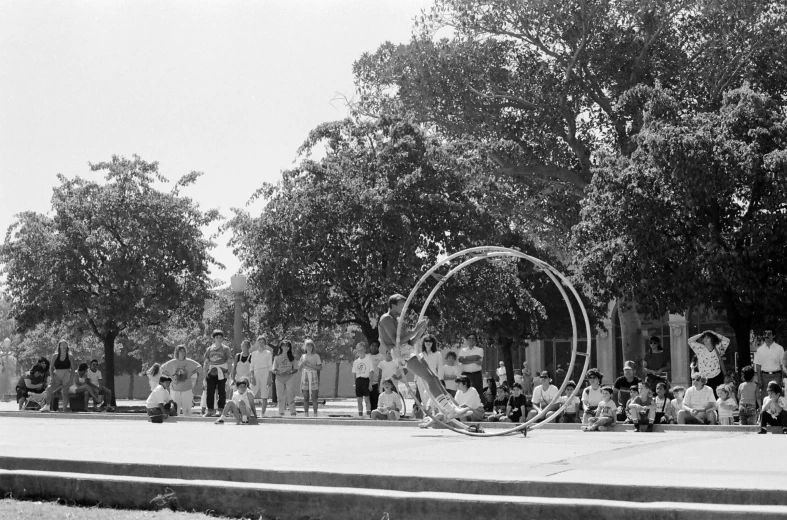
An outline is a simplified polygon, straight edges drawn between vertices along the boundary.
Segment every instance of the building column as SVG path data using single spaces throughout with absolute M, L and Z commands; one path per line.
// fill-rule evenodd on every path
M 537 375 L 543 369 L 544 351 L 544 340 L 536 340 L 534 341 L 530 340 L 526 348 L 526 360 L 533 376 Z
M 671 379 L 673 385 L 678 384 L 687 387 L 691 384 L 690 379 L 689 367 L 690 361 L 687 343 L 688 333 L 688 326 L 685 315 L 675 314 L 669 314 L 669 323 L 671 334 Z
M 597 356 L 597 368 L 604 376 L 603 384 L 611 384 L 615 378 L 615 333 L 611 319 L 604 319 L 603 324 L 606 330 L 599 330 L 596 336 Z

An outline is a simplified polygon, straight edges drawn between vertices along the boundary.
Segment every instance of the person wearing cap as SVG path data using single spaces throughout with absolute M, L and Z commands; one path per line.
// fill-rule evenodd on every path
M 552 415 L 560 406 L 557 402 L 550 406 L 550 403 L 559 395 L 559 389 L 555 386 L 551 384 L 551 378 L 548 371 L 542 371 L 540 374 L 541 385 L 535 388 L 532 397 L 532 404 L 533 408 L 528 414 L 527 420 L 529 420 L 537 416 L 542 410 L 547 409 L 546 413 L 539 421 L 543 420 Z
M 206 390 L 206 400 L 207 410 L 204 416 L 209 417 L 217 416 L 216 409 L 214 405 L 217 404 L 219 409 L 223 409 L 226 403 L 226 392 L 228 377 L 230 373 L 230 365 L 232 361 L 232 352 L 229 347 L 225 346 L 223 343 L 224 336 L 222 330 L 214 330 L 212 335 L 213 343 L 205 352 L 203 366 L 203 371 Z M 215 403 L 215 395 L 218 391 L 218 403 Z
M 483 395 L 483 384 L 482 367 L 484 352 L 482 348 L 477 345 L 477 333 L 471 332 L 466 335 L 464 344 L 458 354 L 458 360 L 462 365 L 462 375 L 468 377 L 472 387 L 475 388 L 480 397 Z
M 169 391 L 172 380 L 169 376 L 163 375 L 159 379 L 159 384 L 151 393 L 146 402 L 146 407 L 147 413 L 153 422 L 160 422 L 168 419 L 169 416 L 177 416 L 177 405 L 172 399 Z
M 625 403 L 630 399 L 630 388 L 633 386 L 638 386 L 640 382 L 639 378 L 635 376 L 636 364 L 632 361 L 626 361 L 624 364 L 624 375 L 617 378 L 613 385 L 613 399 L 618 405 L 616 416 L 617 421 L 627 421 L 627 415 L 625 407 Z

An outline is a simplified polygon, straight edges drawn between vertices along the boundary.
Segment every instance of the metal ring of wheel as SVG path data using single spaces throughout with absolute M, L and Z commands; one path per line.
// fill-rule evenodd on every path
M 578 393 L 590 364 L 591 344 L 591 328 L 586 309 L 576 290 L 566 277 L 555 268 L 543 261 L 514 249 L 495 246 L 481 246 L 463 250 L 453 254 L 438 262 L 421 277 L 411 291 L 403 307 L 397 330 L 396 344 L 400 345 L 406 313 L 420 287 L 441 267 L 458 258 L 472 256 L 452 269 L 440 279 L 428 296 L 421 309 L 419 320 L 423 319 L 430 303 L 440 288 L 455 274 L 466 267 L 478 261 L 502 257 L 513 257 L 529 261 L 538 269 L 544 272 L 556 286 L 564 299 L 571 319 L 573 336 L 572 341 L 572 354 L 570 363 L 566 373 L 571 375 L 578 354 L 585 357 L 582 371 L 574 390 L 567 400 L 567 402 Z M 493 432 L 476 432 L 460 428 L 436 418 L 416 397 L 411 390 L 414 400 L 421 408 L 425 414 L 446 428 L 455 432 L 474 437 L 492 437 L 510 435 L 539 428 L 555 419 L 565 409 L 566 404 L 562 405 L 551 415 L 541 422 L 538 421 L 546 414 L 548 409 L 558 401 L 569 379 L 565 378 L 555 398 L 534 417 L 526 422 L 511 428 Z M 584 319 L 587 347 L 585 352 L 578 352 L 578 337 L 577 324 L 572 303 L 564 289 L 564 285 L 568 288 L 580 310 Z

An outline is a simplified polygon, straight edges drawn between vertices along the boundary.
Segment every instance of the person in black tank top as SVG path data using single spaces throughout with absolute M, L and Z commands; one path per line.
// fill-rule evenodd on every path
M 50 411 L 53 403 L 55 391 L 61 391 L 60 411 L 66 411 L 69 403 L 68 395 L 72 374 L 68 343 L 65 339 L 61 339 L 58 343 L 57 350 L 52 359 L 51 383 L 47 388 L 47 404 L 39 411 L 44 412 Z

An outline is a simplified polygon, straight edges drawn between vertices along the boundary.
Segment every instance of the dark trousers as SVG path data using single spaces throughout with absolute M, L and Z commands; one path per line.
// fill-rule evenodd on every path
M 724 376 L 722 372 L 713 377 L 708 379 L 706 385 L 712 389 L 714 396 L 718 398 L 716 392 L 716 388 L 724 383 Z
M 773 426 L 780 426 L 787 429 L 787 413 L 784 409 L 779 413 L 778 417 L 774 418 L 770 413 L 766 412 L 761 412 L 760 423 L 760 427 Z
M 476 389 L 482 402 L 486 401 L 483 390 L 483 375 L 481 370 L 476 372 L 469 373 L 467 372 L 463 372 L 464 376 L 468 377 L 471 386 Z
M 379 384 L 374 384 L 369 394 L 370 398 L 370 410 L 376 410 L 378 406 L 379 392 Z
M 208 410 L 215 410 L 214 403 L 215 392 L 218 392 L 218 408 L 223 410 L 226 403 L 226 379 L 219 380 L 217 375 L 207 375 L 207 391 L 206 402 Z
M 272 372 L 271 372 L 269 377 L 271 382 L 270 392 L 269 396 L 271 397 L 271 402 L 272 404 L 276 404 L 278 403 L 276 387 L 276 374 Z

